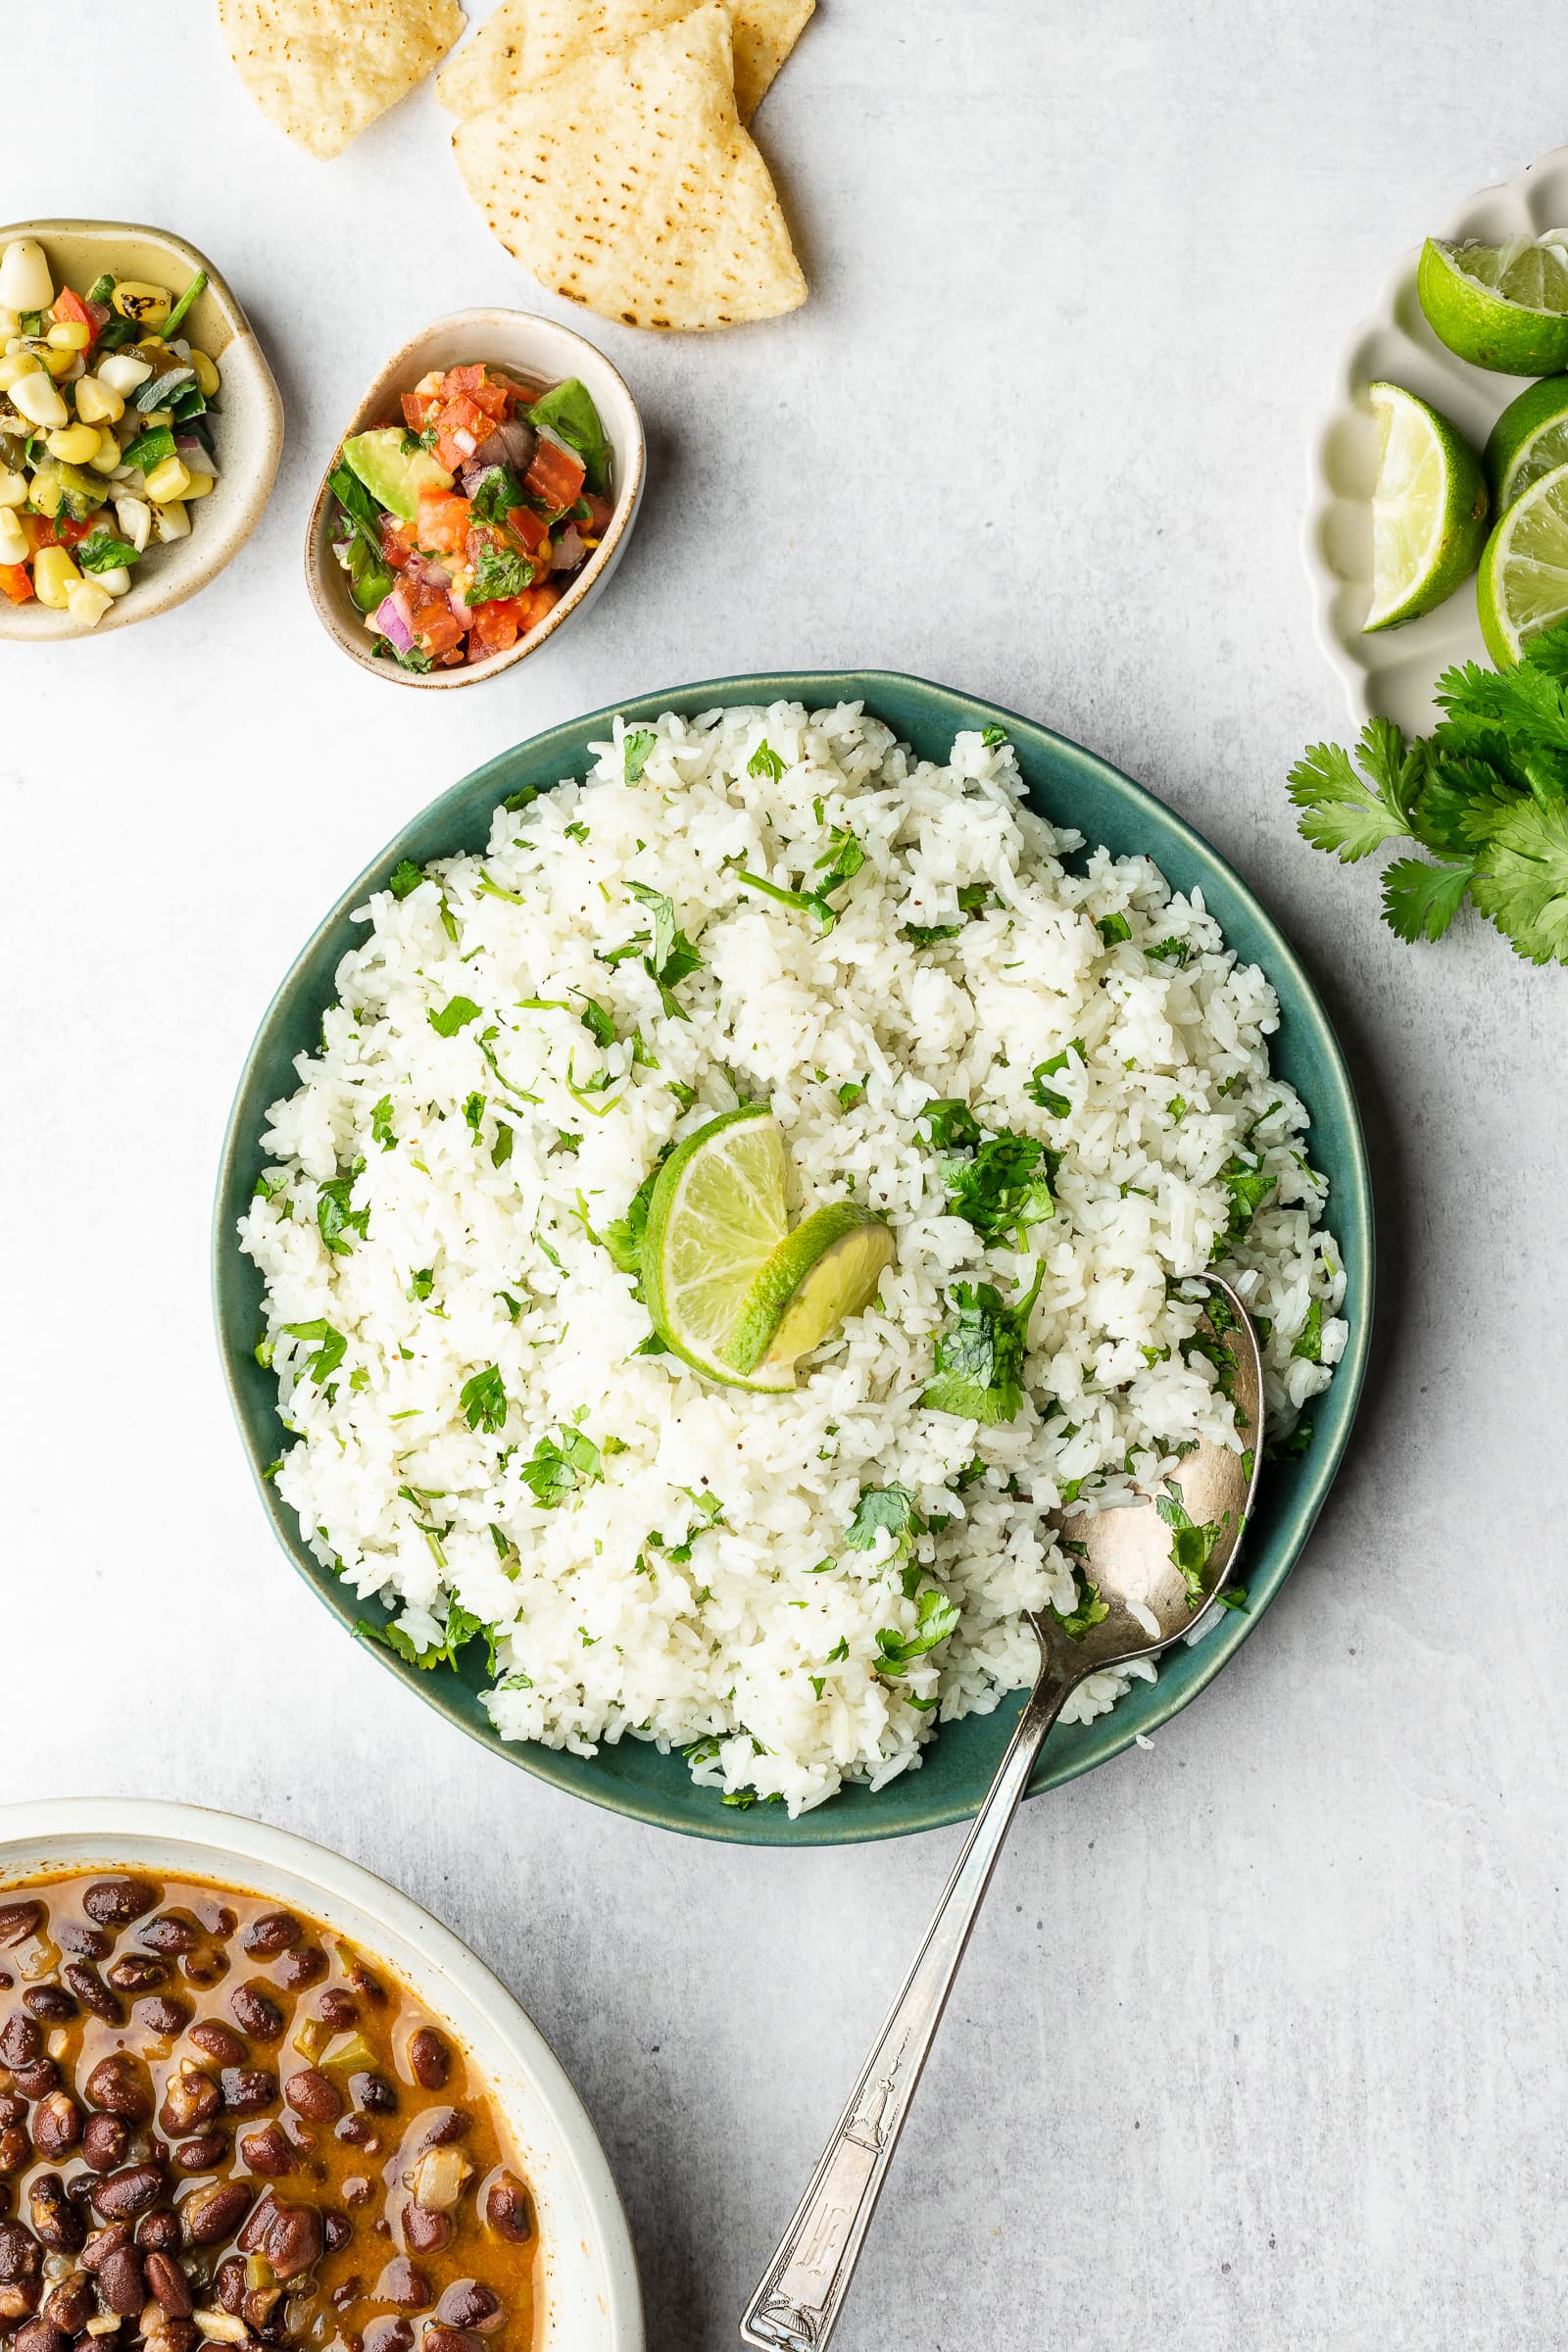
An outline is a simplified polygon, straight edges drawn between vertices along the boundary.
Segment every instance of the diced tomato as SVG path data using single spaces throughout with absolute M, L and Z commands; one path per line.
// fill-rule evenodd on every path
M 60 293 L 50 314 L 56 323 L 87 324 L 96 334 L 97 328 L 93 316 L 93 308 L 99 311 L 98 324 L 109 315 L 99 306 L 90 307 L 68 286 Z
M 41 515 L 28 515 L 25 520 L 34 548 L 52 547 L 60 543 L 57 539 L 55 522 L 52 518 Z
M 421 492 L 418 503 L 417 541 L 419 546 L 440 554 L 461 555 L 465 546 L 471 511 L 471 502 L 465 496 L 432 490 Z
M 585 467 L 577 455 L 564 444 L 541 432 L 534 456 L 524 479 L 524 488 L 548 509 L 561 512 L 571 506 L 580 494 L 585 477 Z
M 56 543 L 67 548 L 74 547 L 92 534 L 103 518 L 103 509 L 97 509 L 87 518 L 76 520 L 63 514 L 55 519 Z
M 560 600 L 564 591 L 562 585 L 542 579 L 514 601 L 518 611 L 519 630 L 524 633 L 538 625 Z
M 386 514 L 382 518 L 381 537 L 383 562 L 392 569 L 400 571 L 405 568 L 415 548 L 415 525 Z
M 439 396 L 415 393 L 403 393 L 400 398 L 405 424 L 415 433 L 422 433 L 430 416 L 440 406 Z
M 508 414 L 509 392 L 506 383 L 496 380 L 483 366 L 471 365 L 449 369 L 443 381 L 443 395 L 449 403 L 465 397 L 493 419 L 498 421 Z
M 0 590 L 13 605 L 21 605 L 33 598 L 34 592 L 31 575 L 24 564 L 0 564 Z
M 542 517 L 531 509 L 519 506 L 507 510 L 506 520 L 509 529 L 526 553 L 537 558 L 544 552 L 542 560 L 548 561 L 548 527 Z
M 440 657 L 460 645 L 464 635 L 464 628 L 451 607 L 449 600 L 420 584 L 411 592 L 411 624 L 423 650 L 433 657 Z
M 438 462 L 450 471 L 456 471 L 470 461 L 480 443 L 489 437 L 495 420 L 465 393 L 444 402 L 434 419 L 438 433 L 435 451 Z
M 475 608 L 469 629 L 468 658 L 474 662 L 481 661 L 515 644 L 518 631 L 518 622 L 514 600 L 493 600 Z
M 583 535 L 597 540 L 602 537 L 612 518 L 614 511 L 612 500 L 589 492 L 586 497 L 590 512 L 589 518 L 578 526 Z

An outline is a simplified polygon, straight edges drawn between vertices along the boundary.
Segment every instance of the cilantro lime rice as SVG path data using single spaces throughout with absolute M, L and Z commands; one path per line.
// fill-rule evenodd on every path
M 1177 1282 L 1218 1262 L 1249 1300 L 1262 1338 L 1271 1439 L 1287 1439 L 1344 1349 L 1343 1270 L 1304 1146 L 1307 1112 L 1267 1062 L 1278 1004 L 1263 974 L 1235 960 L 1199 896 L 1176 896 L 1147 858 L 1113 858 L 1027 810 L 1007 742 L 959 733 L 944 768 L 917 760 L 857 704 L 812 713 L 783 703 L 613 731 L 590 775 L 495 815 L 487 853 L 400 868 L 362 911 L 368 937 L 341 964 L 319 1054 L 299 1058 L 299 1090 L 270 1110 L 267 1169 L 240 1231 L 266 1281 L 266 1341 L 292 1439 L 274 1477 L 318 1557 L 396 1612 L 387 1638 L 408 1657 L 494 1660 L 487 1706 L 502 1736 L 586 1752 L 630 1734 L 684 1751 L 695 1778 L 732 1800 L 812 1807 L 850 1779 L 879 1787 L 915 1765 L 939 1726 L 1033 1680 L 1037 1645 L 1019 1611 L 1084 1600 L 1049 1513 L 1124 1504 L 1169 1472 L 1197 1438 L 1247 1446 Z M 666 1149 L 744 1101 L 771 1105 L 792 1163 L 792 1217 L 846 1199 L 886 1216 L 897 1247 L 875 1301 L 836 1329 L 782 1395 L 729 1388 L 662 1348 L 642 1297 L 639 1258 L 649 1181 Z M 1069 1720 L 1113 1706 L 1126 1677 L 1101 1673 L 1079 1688 Z

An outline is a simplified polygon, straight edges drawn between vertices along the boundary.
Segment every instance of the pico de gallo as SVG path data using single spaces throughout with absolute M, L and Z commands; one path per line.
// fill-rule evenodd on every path
M 374 427 L 346 439 L 327 481 L 334 498 L 331 546 L 378 656 L 417 672 L 488 660 L 512 647 L 544 619 L 598 546 L 613 512 L 612 454 L 591 396 L 575 377 L 547 388 L 477 362 L 429 372 L 401 400 L 403 422 Z
M 57 291 L 47 255 L 37 241 L 18 238 L 0 253 L 0 594 L 14 606 L 35 600 L 91 628 L 132 587 L 134 570 L 152 544 L 185 538 L 191 530 L 190 505 L 212 491 L 219 473 L 211 420 L 221 380 L 218 365 L 177 331 L 208 280 L 201 270 L 183 292 L 106 271 L 81 295 L 68 285 Z

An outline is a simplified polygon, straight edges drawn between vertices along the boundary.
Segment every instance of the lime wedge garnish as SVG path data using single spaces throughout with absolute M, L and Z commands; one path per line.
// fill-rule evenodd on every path
M 759 1273 L 744 1303 L 724 1356 L 737 1370 L 761 1376 L 786 1368 L 822 1343 L 846 1318 L 863 1311 L 875 1297 L 882 1275 L 894 1257 L 895 1245 L 885 1220 L 870 1210 L 847 1201 L 819 1206 L 780 1243 Z
M 1496 418 L 1482 455 L 1493 501 L 1493 513 L 1499 516 L 1530 484 L 1568 460 L 1568 374 L 1552 376 L 1527 387 Z
M 1568 253 L 1561 230 L 1539 239 L 1519 238 L 1499 246 L 1429 239 L 1423 247 L 1417 270 L 1417 291 L 1422 311 L 1437 336 L 1463 361 L 1504 373 L 1543 376 L 1568 368 Z
M 1477 581 L 1478 615 L 1487 648 L 1500 668 L 1516 662 L 1526 640 L 1568 614 L 1568 466 L 1567 462 L 1528 485 L 1501 517 L 1484 550 Z
M 1485 538 L 1488 496 L 1478 458 L 1448 419 L 1397 385 L 1379 382 L 1368 387 L 1379 439 L 1379 462 L 1372 503 L 1373 572 L 1371 608 L 1363 627 L 1367 632 L 1390 627 L 1430 612 L 1474 569 Z
M 766 1105 L 748 1105 L 716 1117 L 679 1145 L 661 1171 L 651 1197 L 641 1262 L 645 1296 L 655 1327 L 668 1347 L 698 1368 L 730 1385 L 773 1391 L 793 1389 L 794 1373 L 788 1364 L 747 1375 L 723 1359 L 722 1350 L 732 1338 L 753 1285 L 787 1236 L 786 1190 L 788 1164 L 781 1131 Z

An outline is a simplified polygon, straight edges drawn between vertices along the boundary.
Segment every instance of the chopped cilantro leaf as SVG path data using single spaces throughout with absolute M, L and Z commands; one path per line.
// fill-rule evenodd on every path
M 478 1016 L 480 1007 L 470 999 L 461 994 L 451 998 L 440 1011 L 427 1008 L 427 1018 L 431 1027 L 443 1038 L 450 1038 Z
M 285 1325 L 284 1329 L 291 1337 L 318 1343 L 315 1351 L 303 1368 L 318 1386 L 324 1384 L 341 1363 L 346 1352 L 346 1338 L 321 1317 L 305 1322 Z
M 395 898 L 402 902 L 425 879 L 421 867 L 413 860 L 406 858 L 398 862 L 388 879 L 387 886 Z
M 895 1628 L 882 1628 L 877 1634 L 876 1672 L 889 1680 L 901 1677 L 914 1660 L 929 1653 L 956 1631 L 959 1620 L 959 1607 L 938 1589 L 927 1589 L 916 1600 L 916 1631 L 904 1636 Z
M 623 743 L 623 771 L 625 781 L 629 784 L 638 782 L 641 778 L 650 756 L 656 747 L 658 740 L 656 731 L 649 729 L 638 729 L 627 735 Z
M 754 777 L 765 777 L 773 781 L 779 780 L 785 772 L 785 762 L 764 738 L 760 743 L 748 762 L 748 773 Z
M 1097 919 L 1097 927 L 1106 948 L 1130 941 L 1132 934 L 1130 925 L 1125 914 L 1120 911 L 1113 911 Z
M 922 1405 L 989 1425 L 1013 1419 L 1023 1405 L 1022 1370 L 1026 1352 L 1028 1323 L 1045 1272 L 1045 1261 L 1039 1259 L 1030 1289 L 1010 1307 L 990 1283 L 958 1283 L 951 1294 L 953 1319 L 936 1340 L 934 1376 L 921 1393 Z
M 864 1489 L 858 1498 L 844 1541 L 852 1550 L 874 1550 L 878 1534 L 885 1531 L 901 1548 L 923 1529 L 924 1522 L 915 1506 L 911 1493 L 896 1482 L 883 1489 Z
M 483 1368 L 464 1384 L 460 1396 L 460 1406 L 470 1430 L 498 1434 L 506 1424 L 508 1401 L 499 1368 L 493 1364 Z

